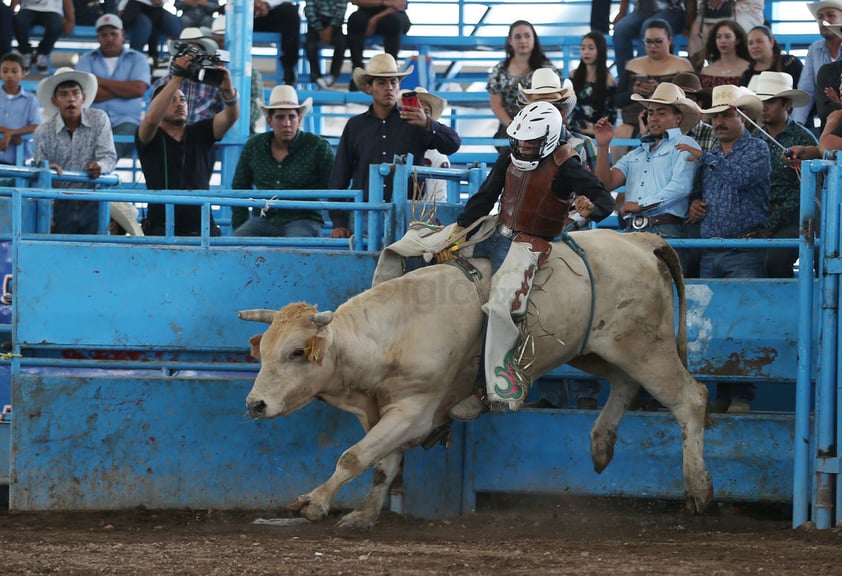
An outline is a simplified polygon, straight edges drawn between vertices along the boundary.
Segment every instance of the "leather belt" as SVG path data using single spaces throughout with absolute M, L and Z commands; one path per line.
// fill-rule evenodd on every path
M 768 229 L 757 229 L 738 235 L 737 237 L 742 239 L 765 238 L 771 238 L 771 231 Z
M 636 216 L 630 220 L 627 225 L 627 229 L 642 230 L 648 227 L 666 224 L 684 224 L 684 219 L 683 218 L 669 214 L 653 216 Z

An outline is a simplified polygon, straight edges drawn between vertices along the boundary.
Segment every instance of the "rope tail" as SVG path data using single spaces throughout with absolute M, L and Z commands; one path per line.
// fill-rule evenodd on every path
M 595 291 L 595 284 L 592 270 L 585 251 L 565 230 L 562 234 L 561 240 L 570 247 L 583 261 L 587 271 L 591 289 L 591 299 L 590 312 L 585 335 L 579 354 L 584 354 L 589 338 L 593 324 L 595 309 L 596 294 Z

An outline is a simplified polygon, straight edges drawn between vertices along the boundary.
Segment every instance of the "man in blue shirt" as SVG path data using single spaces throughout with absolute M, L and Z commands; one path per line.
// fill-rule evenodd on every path
M 100 109 L 107 113 L 115 135 L 134 135 L 140 123 L 143 106 L 143 97 L 150 84 L 150 70 L 145 55 L 124 45 L 125 33 L 121 19 L 113 14 L 105 14 L 96 21 L 97 37 L 100 47 L 81 56 L 76 69 L 90 73 L 97 77 L 98 89 L 92 107 Z M 118 157 L 125 157 L 130 155 L 134 147 L 133 142 L 129 141 L 115 144 Z
M 692 201 L 689 211 L 690 221 L 701 221 L 701 238 L 761 238 L 769 236 L 768 225 L 771 163 L 769 147 L 764 141 L 749 135 L 743 113 L 756 122 L 762 111 L 762 102 L 749 88 L 727 85 L 713 88 L 711 108 L 701 112 L 710 115 L 720 145 L 708 152 L 683 148 L 690 152 L 699 165 L 702 199 Z M 704 278 L 754 278 L 766 276 L 766 255 L 763 249 L 706 249 L 702 254 L 700 264 L 700 276 Z M 754 396 L 754 386 L 750 384 L 719 384 L 717 388 L 717 397 L 713 411 L 736 413 L 748 412 Z
M 596 173 L 609 192 L 625 185 L 625 192 L 618 195 L 617 206 L 627 231 L 649 231 L 668 238 L 683 237 L 683 222 L 687 215 L 689 197 L 692 190 L 696 169 L 689 152 L 681 149 L 681 145 L 700 151 L 699 145 L 685 133 L 697 125 L 700 114 L 697 105 L 685 96 L 684 92 L 676 85 L 665 82 L 660 84 L 649 99 L 634 94 L 632 98 L 647 105 L 647 121 L 649 132 L 641 138 L 641 145 L 624 156 L 610 169 L 608 161 L 608 150 L 615 130 L 605 117 L 595 124 L 595 134 L 598 145 Z

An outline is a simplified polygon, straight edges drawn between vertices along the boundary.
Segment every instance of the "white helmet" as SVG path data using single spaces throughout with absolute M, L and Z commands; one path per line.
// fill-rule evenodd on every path
M 540 101 L 529 104 L 516 114 L 506 131 L 510 139 L 511 159 L 514 166 L 523 171 L 530 171 L 536 168 L 540 160 L 549 155 L 558 147 L 562 132 L 563 123 L 561 113 L 552 103 Z M 536 149 L 526 157 L 521 153 L 520 142 L 538 140 Z

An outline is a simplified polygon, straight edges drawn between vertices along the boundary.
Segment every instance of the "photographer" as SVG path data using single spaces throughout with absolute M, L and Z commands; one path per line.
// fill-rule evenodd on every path
M 215 68 L 221 75 L 220 89 L 225 105 L 223 110 L 211 118 L 188 124 L 188 105 L 182 87 L 186 76 L 195 72 L 194 60 L 203 56 L 193 51 L 177 54 L 171 61 L 170 69 L 172 80 L 154 91 L 145 116 L 137 131 L 135 142 L 148 190 L 184 189 L 189 190 L 208 190 L 212 170 L 211 152 L 216 142 L 222 139 L 239 117 L 239 95 L 233 87 L 228 70 L 219 62 Z M 181 236 L 195 236 L 201 234 L 201 210 L 200 206 L 176 205 L 175 210 L 175 234 Z M 163 204 L 149 204 L 147 217 L 144 221 L 144 234 L 149 235 L 164 235 L 165 226 L 165 209 Z M 211 219 L 211 235 L 219 235 L 219 229 Z

